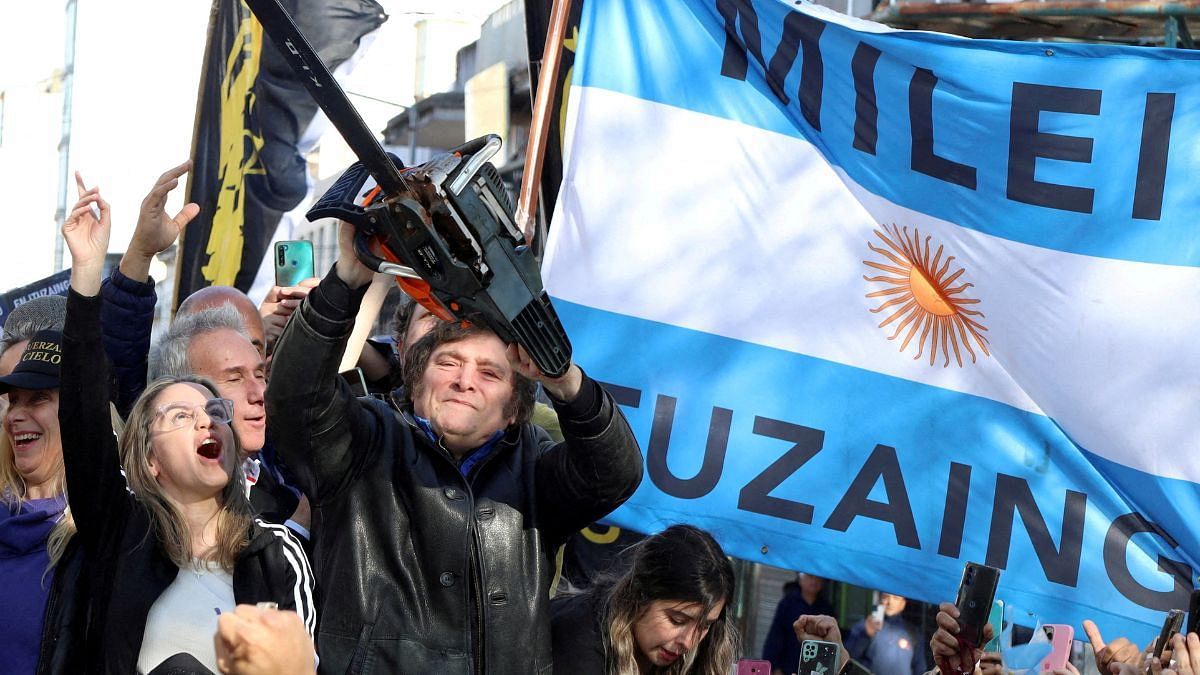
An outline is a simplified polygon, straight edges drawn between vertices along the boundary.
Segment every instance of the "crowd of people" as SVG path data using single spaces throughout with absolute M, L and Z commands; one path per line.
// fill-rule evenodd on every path
M 586 588 L 556 594 L 555 553 L 570 535 L 614 510 L 633 494 L 643 477 L 642 454 L 614 398 L 575 363 L 558 379 L 543 375 L 519 346 L 505 343 L 481 321 L 443 322 L 411 302 L 395 314 L 395 350 L 383 357 L 368 349 L 363 366 L 391 390 L 383 397 L 356 397 L 339 375 L 339 364 L 372 273 L 355 258 L 350 227 L 342 225 L 338 262 L 325 278 L 274 290 L 259 308 L 237 289 L 211 286 L 186 298 L 158 344 L 150 344 L 157 299 L 149 262 L 175 241 L 199 208 L 191 203 L 173 216 L 165 211 L 166 198 L 189 168 L 187 162 L 164 173 L 142 202 L 133 236 L 119 266 L 103 279 L 113 214 L 98 188 L 83 184 L 62 233 L 73 260 L 68 296 L 30 301 L 9 315 L 0 344 L 0 502 L 0 603 L 9 619 L 0 639 L 3 670 L 12 673 L 434 673 L 679 674 L 724 675 L 743 652 L 730 611 L 736 585 L 731 563 L 713 536 L 692 526 L 674 525 L 630 548 L 621 565 Z M 805 638 L 843 643 L 831 607 L 818 601 L 821 579 L 802 574 L 780 630 L 767 641 L 784 674 L 792 671 Z M 898 657 L 886 648 L 905 599 L 893 596 L 884 617 L 850 629 L 846 655 L 882 666 Z M 931 645 L 942 672 L 967 673 L 990 658 L 959 643 L 953 605 L 943 605 Z M 1104 667 L 1133 668 L 1141 652 L 1120 640 L 1096 648 Z M 1194 635 L 1173 644 L 1177 660 L 1200 652 Z
M 853 672 L 877 675 L 1001 675 L 1026 672 L 1007 668 L 1002 651 L 986 651 L 1003 643 L 990 623 L 985 626 L 981 646 L 961 638 L 960 611 L 956 604 L 945 602 L 938 606 L 935 619 L 936 629 L 927 642 L 919 628 L 902 617 L 908 598 L 892 593 L 878 591 L 876 611 L 853 624 L 844 640 L 834 631 L 836 623 L 825 633 L 842 648 L 842 662 L 853 667 Z M 1142 649 L 1124 636 L 1106 643 L 1098 626 L 1090 620 L 1083 622 L 1083 628 L 1092 649 L 1096 671 L 1102 675 L 1200 674 L 1200 634 L 1180 633 L 1170 635 L 1158 658 L 1154 657 L 1157 638 Z M 763 660 L 770 664 L 771 675 L 794 675 L 800 662 L 800 642 L 815 637 L 803 627 L 815 615 L 832 622 L 833 608 L 821 594 L 825 579 L 812 574 L 798 573 L 796 580 L 786 584 L 763 646 Z M 1068 658 L 1062 668 L 1047 670 L 1044 661 L 1042 673 L 1052 675 L 1080 675 L 1079 669 Z M 933 655 L 934 667 L 928 670 L 927 653 Z

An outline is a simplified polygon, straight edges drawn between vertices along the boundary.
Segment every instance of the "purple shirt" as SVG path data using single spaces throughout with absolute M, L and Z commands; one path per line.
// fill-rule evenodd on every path
M 52 498 L 28 500 L 22 503 L 19 511 L 14 513 L 11 506 L 0 503 L 0 577 L 5 581 L 0 586 L 0 616 L 6 617 L 4 630 L 0 632 L 0 662 L 5 672 L 17 674 L 35 673 L 46 606 L 53 575 L 47 573 L 49 558 L 46 546 L 48 536 L 65 508 L 65 495 Z

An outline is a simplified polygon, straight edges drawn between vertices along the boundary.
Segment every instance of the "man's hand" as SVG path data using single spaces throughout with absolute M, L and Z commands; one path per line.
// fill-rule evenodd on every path
M 129 244 L 119 266 L 122 274 L 134 281 L 144 282 L 148 280 L 150 264 L 154 256 L 170 247 L 178 238 L 183 229 L 200 211 L 196 203 L 188 203 L 173 218 L 164 210 L 168 194 L 179 184 L 179 178 L 191 169 L 190 160 L 163 173 L 142 202 L 137 223 Z
M 979 664 L 980 670 L 980 675 L 1003 675 L 1004 670 L 1001 653 L 996 652 L 984 652 L 981 656 Z M 1075 675 L 1080 675 L 1076 672 Z
M 937 629 L 929 642 L 935 661 L 943 675 L 965 675 L 973 672 L 983 653 L 981 648 L 966 643 L 958 637 L 960 629 L 958 623 L 959 611 L 953 603 L 944 602 L 940 604 L 936 619 Z M 993 637 L 993 627 L 989 624 L 985 626 L 983 639 L 985 643 Z
M 1090 620 L 1084 620 L 1083 627 L 1094 650 L 1098 670 L 1102 673 L 1112 672 L 1111 668 L 1113 663 L 1125 663 L 1135 667 L 1140 666 L 1142 659 L 1142 653 L 1140 649 L 1126 638 L 1120 637 L 1106 644 L 1096 624 Z
M 873 638 L 882 626 L 882 622 L 871 615 L 868 615 L 865 620 L 864 626 L 867 636 Z
M 526 378 L 540 382 L 545 391 L 554 399 L 561 402 L 569 402 L 575 399 L 578 395 L 582 385 L 582 371 L 572 362 L 563 376 L 558 378 L 549 378 L 543 374 L 523 347 L 518 344 L 515 343 L 508 345 L 507 357 L 513 370 Z
M 1185 635 L 1177 633 L 1171 637 L 1161 659 L 1155 659 L 1150 655 L 1146 655 L 1150 675 L 1200 675 L 1200 639 L 1195 632 Z M 1114 663 L 1111 668 L 1112 675 L 1145 675 L 1146 668 L 1123 663 Z M 1175 668 L 1170 667 L 1173 659 Z M 1172 655 L 1168 658 L 1168 649 Z
M 305 529 L 311 531 L 311 507 L 307 495 L 301 494 L 298 502 L 297 507 L 289 519 Z
M 1049 671 L 1050 675 L 1080 675 L 1079 670 L 1072 664 L 1068 661 L 1063 668 L 1056 669 Z
M 72 256 L 71 287 L 82 295 L 91 297 L 99 293 L 102 272 L 111 232 L 111 214 L 109 204 L 99 196 L 99 188 L 86 189 L 80 174 L 75 174 L 79 199 L 63 223 L 62 232 L 66 244 Z
M 290 317 L 313 288 L 319 284 L 320 278 L 314 277 L 302 281 L 295 287 L 285 287 L 273 286 L 267 294 L 263 302 L 259 307 L 260 316 L 263 318 L 264 330 L 265 351 L 269 354 L 273 351 L 274 345 Z
M 249 605 L 238 605 L 234 612 L 222 614 L 218 619 L 218 629 L 214 637 L 218 669 L 224 675 L 270 675 L 293 674 L 310 675 L 315 673 L 314 647 L 298 614 L 294 612 L 260 608 Z
M 335 269 L 338 277 L 350 288 L 359 288 L 370 283 L 375 273 L 360 262 L 354 250 L 354 244 L 355 230 L 354 226 L 343 221 L 339 223 L 339 257 L 335 264 Z
M 838 646 L 839 654 L 839 663 L 844 664 L 848 662 L 849 654 L 845 649 L 837 622 L 834 618 L 826 615 L 802 615 L 793 623 L 793 629 L 796 635 L 798 642 L 802 643 L 806 640 L 816 640 L 834 643 Z
M 1146 675 L 1146 668 L 1137 666 L 1127 663 L 1114 661 L 1111 664 L 1108 672 L 1112 675 Z M 1105 671 L 1097 670 L 1103 675 Z

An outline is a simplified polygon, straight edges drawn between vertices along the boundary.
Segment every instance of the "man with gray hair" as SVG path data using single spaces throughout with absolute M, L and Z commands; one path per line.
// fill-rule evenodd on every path
M 233 402 L 234 413 L 232 427 L 242 444 L 244 472 L 251 504 L 266 520 L 284 523 L 307 540 L 309 520 L 307 506 L 298 494 L 286 487 L 277 475 L 261 462 L 258 455 L 266 444 L 265 365 L 262 355 L 255 347 L 238 310 L 227 303 L 177 316 L 150 358 L 149 380 L 167 376 L 198 375 L 211 379 L 221 396 Z
M 190 168 L 190 161 L 166 171 L 143 200 L 135 230 L 121 261 L 101 287 L 101 315 L 104 345 L 118 383 L 113 397 L 120 415 L 125 416 L 146 385 L 148 376 L 196 374 L 212 379 L 222 397 L 234 401 L 233 428 L 242 443 L 251 505 L 268 521 L 294 525 L 292 529 L 307 538 L 308 509 L 299 492 L 288 487 L 279 472 L 260 461 L 259 454 L 266 445 L 265 372 L 261 347 L 263 336 L 262 320 L 249 299 L 234 287 L 212 287 L 195 293 L 184 302 L 150 362 L 154 310 L 157 300 L 154 282 L 148 273 L 154 256 L 171 246 L 200 207 L 189 203 L 173 218 L 165 211 L 166 197 Z
M 214 381 L 222 397 L 234 401 L 235 416 L 232 425 L 247 453 L 257 453 L 265 444 L 266 416 L 264 398 L 266 380 L 263 359 L 252 343 L 240 314 L 231 306 L 222 305 L 175 318 L 151 359 L 149 374 L 151 380 L 165 376 L 200 375 Z

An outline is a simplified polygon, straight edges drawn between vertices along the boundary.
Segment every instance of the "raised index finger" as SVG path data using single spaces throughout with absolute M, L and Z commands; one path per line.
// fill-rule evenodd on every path
M 1090 620 L 1083 620 L 1083 626 L 1084 630 L 1094 650 L 1098 652 L 1104 649 L 1106 645 L 1096 624 Z
M 188 171 L 191 167 L 191 160 L 189 159 L 183 163 L 166 171 L 160 176 L 157 182 L 159 184 L 170 182 L 178 178 Z

